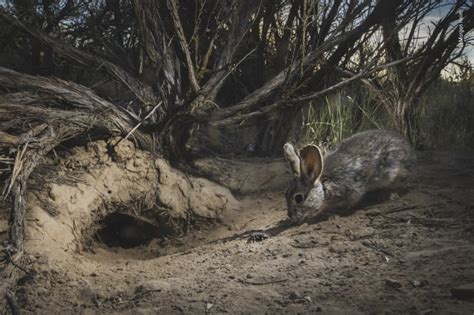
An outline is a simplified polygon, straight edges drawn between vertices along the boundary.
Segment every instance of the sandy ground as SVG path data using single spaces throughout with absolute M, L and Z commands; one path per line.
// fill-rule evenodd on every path
M 163 314 L 240 313 L 354 313 L 473 314 L 474 300 L 460 299 L 452 294 L 452 290 L 460 286 L 474 286 L 474 160 L 472 153 L 462 154 L 423 152 L 419 154 L 418 172 L 409 191 L 395 200 L 387 200 L 361 206 L 351 213 L 328 213 L 319 219 L 297 226 L 287 225 L 283 192 L 289 175 L 284 161 L 259 159 L 231 160 L 216 158 L 197 161 L 196 166 L 211 179 L 230 188 L 240 203 L 240 208 L 222 212 L 220 220 L 198 224 L 185 235 L 153 240 L 148 244 L 129 249 L 111 248 L 96 241 L 89 249 L 69 251 L 59 259 L 46 255 L 40 250 L 28 253 L 28 270 L 32 271 L 21 280 L 15 293 L 23 313 L 80 313 Z M 262 241 L 248 242 L 249 234 L 257 231 L 265 232 L 270 236 Z M 0 238 L 6 238 L 6 220 L 0 220 Z M 7 218 L 4 212 L 0 218 Z

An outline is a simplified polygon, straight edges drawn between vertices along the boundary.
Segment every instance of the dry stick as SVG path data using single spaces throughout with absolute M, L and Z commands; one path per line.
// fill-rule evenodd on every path
M 163 102 L 161 100 L 143 119 L 128 132 L 126 136 L 121 138 L 118 142 L 113 145 L 111 149 L 115 148 L 122 140 L 126 140 L 141 126 L 143 122 L 149 118 L 157 109 L 158 107 L 162 105 Z
M 242 284 L 255 285 L 263 285 L 279 283 L 288 281 L 288 279 L 286 278 L 284 279 L 280 279 L 267 281 L 259 282 L 251 282 L 240 279 L 239 278 L 239 282 L 244 283 Z
M 23 159 L 25 155 L 29 142 L 30 141 L 26 142 L 22 150 L 17 152 L 11 176 L 10 177 L 10 181 L 9 185 L 5 187 L 5 189 L 3 193 L 3 198 L 5 199 L 9 194 L 14 184 L 17 177 L 21 172 L 24 160 Z
M 16 268 L 20 270 L 26 274 L 26 275 L 30 274 L 30 272 L 15 262 L 8 250 L 6 252 L 7 257 L 7 261 L 13 265 Z
M 397 212 L 401 212 L 407 210 L 415 209 L 416 208 L 421 206 L 417 204 L 416 205 L 408 206 L 397 207 L 392 209 L 382 214 L 389 214 Z
M 243 62 L 252 54 L 256 51 L 256 48 L 255 48 L 251 50 L 246 54 L 238 61 L 233 65 L 231 65 L 227 72 L 222 78 L 221 80 L 224 80 Z
M 420 208 L 426 208 L 435 206 L 440 204 L 439 201 L 438 203 L 434 203 L 423 205 L 418 204 L 406 206 L 396 207 L 389 210 L 383 213 L 384 214 L 389 214 L 397 212 L 402 212 L 402 211 L 415 209 L 419 207 Z

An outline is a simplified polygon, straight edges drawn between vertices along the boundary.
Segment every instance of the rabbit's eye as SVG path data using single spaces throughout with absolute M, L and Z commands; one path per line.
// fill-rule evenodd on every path
M 301 193 L 296 193 L 293 197 L 295 202 L 298 204 L 302 202 L 303 202 L 304 198 L 304 195 Z

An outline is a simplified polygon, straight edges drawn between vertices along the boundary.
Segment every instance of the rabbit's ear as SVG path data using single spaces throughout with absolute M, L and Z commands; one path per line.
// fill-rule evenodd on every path
M 300 151 L 301 161 L 301 170 L 302 176 L 309 180 L 309 182 L 313 183 L 317 181 L 321 176 L 323 169 L 323 157 L 321 151 L 318 146 L 312 145 L 308 145 Z
M 284 154 L 290 165 L 290 167 L 294 175 L 299 177 L 301 175 L 300 160 L 300 159 L 295 151 L 293 146 L 289 143 L 286 143 L 283 148 L 284 152 Z

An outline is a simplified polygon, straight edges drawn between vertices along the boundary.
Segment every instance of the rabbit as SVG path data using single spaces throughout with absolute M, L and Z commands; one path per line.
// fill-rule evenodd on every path
M 311 216 L 315 216 L 327 209 L 348 209 L 354 207 L 368 192 L 376 190 L 391 190 L 408 178 L 413 165 L 414 153 L 408 141 L 395 133 L 384 130 L 368 130 L 354 135 L 344 140 L 333 150 L 323 156 L 322 150 L 317 146 L 309 145 L 297 152 L 290 143 L 286 143 L 283 148 L 285 156 L 289 163 L 294 176 L 285 193 L 289 218 L 293 221 L 302 221 Z

